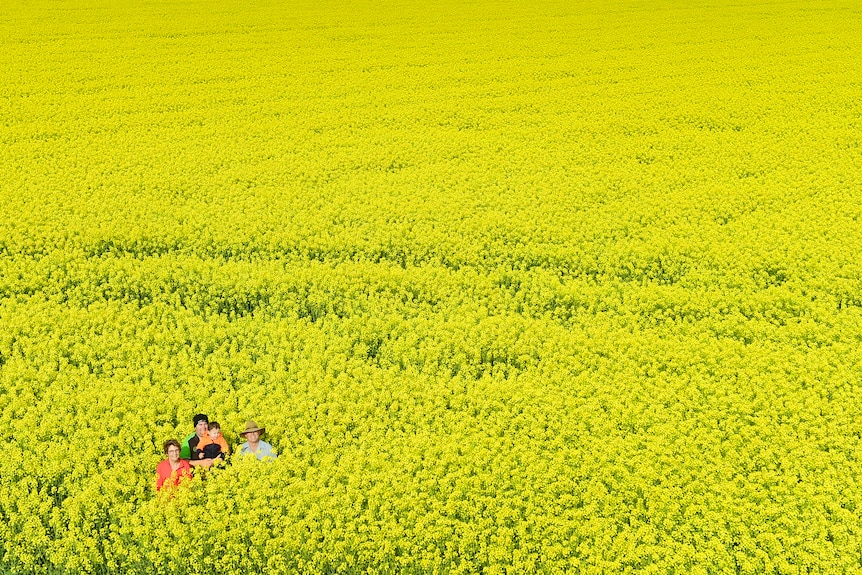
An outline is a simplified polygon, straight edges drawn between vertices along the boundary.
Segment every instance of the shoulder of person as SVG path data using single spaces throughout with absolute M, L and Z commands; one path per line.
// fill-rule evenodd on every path
M 181 444 L 181 449 L 180 458 L 185 460 L 191 458 L 191 448 L 189 443 L 192 438 L 196 436 L 194 432 L 184 438 Z

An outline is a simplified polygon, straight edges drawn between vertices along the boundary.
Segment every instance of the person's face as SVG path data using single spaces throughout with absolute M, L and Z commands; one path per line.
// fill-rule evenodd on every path
M 180 448 L 174 445 L 170 445 L 167 450 L 167 457 L 170 462 L 175 463 L 180 460 Z
M 208 423 L 205 421 L 201 421 L 196 424 L 195 429 L 197 436 L 201 438 L 205 436 L 207 432 L 208 428 Z
M 220 429 L 216 428 L 212 429 L 211 428 L 208 432 L 211 439 L 215 440 L 219 438 L 220 434 Z
M 245 434 L 247 440 L 252 443 L 257 443 L 259 440 L 261 433 L 260 431 L 252 431 L 254 432 L 249 432 Z

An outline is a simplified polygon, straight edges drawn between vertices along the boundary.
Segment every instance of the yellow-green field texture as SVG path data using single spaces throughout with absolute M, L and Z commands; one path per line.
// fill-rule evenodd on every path
M 858 1 L 368 1 L 6 0 L 0 4 L 0 572 L 16 574 L 480 573 L 821 574 L 862 572 L 862 6 Z M 234 446 L 247 418 L 258 420 L 281 457 L 269 463 L 236 459 L 168 497 L 156 496 L 153 474 L 165 439 L 186 436 L 198 411 L 220 422 Z

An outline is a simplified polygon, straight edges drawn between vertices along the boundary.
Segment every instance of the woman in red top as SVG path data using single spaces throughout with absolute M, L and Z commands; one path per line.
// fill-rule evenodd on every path
M 156 471 L 156 486 L 158 491 L 159 489 L 177 486 L 183 479 L 192 477 L 191 468 L 187 460 L 180 459 L 180 452 L 181 448 L 179 442 L 175 439 L 170 439 L 164 443 L 164 449 L 167 459 L 158 464 Z

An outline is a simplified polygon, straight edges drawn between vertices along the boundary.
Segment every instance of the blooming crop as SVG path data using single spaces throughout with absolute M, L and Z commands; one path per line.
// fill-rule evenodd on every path
M 862 124 L 858 4 L 846 0 L 760 3 L 690 1 L 393 2 L 8 0 L 0 9 L 0 569 L 12 573 L 488 573 L 849 573 L 862 570 L 862 419 Z M 165 496 L 156 494 L 152 477 L 165 439 L 185 437 L 199 411 L 218 421 L 235 451 L 245 420 L 259 421 L 280 457 L 265 464 L 239 457 Z

